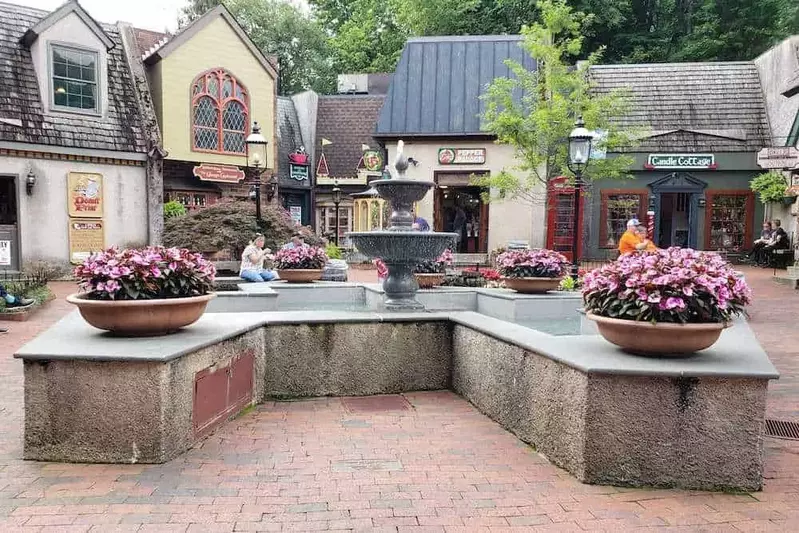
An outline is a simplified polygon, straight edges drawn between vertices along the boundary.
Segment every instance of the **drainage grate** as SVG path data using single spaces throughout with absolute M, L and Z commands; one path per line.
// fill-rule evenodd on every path
M 766 419 L 766 436 L 784 439 L 799 440 L 799 422 L 791 421 L 784 421 L 780 420 Z

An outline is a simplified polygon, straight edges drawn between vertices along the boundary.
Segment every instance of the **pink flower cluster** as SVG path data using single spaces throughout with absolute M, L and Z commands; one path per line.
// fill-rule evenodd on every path
M 298 246 L 298 247 L 282 249 L 277 252 L 274 257 L 275 267 L 279 270 L 302 269 L 322 269 L 328 261 L 328 257 L 323 249 L 310 246 Z
M 619 260 L 587 273 L 584 278 L 582 291 L 587 310 L 593 313 L 614 318 L 686 323 L 727 322 L 751 302 L 751 290 L 742 277 L 738 276 L 729 263 L 715 253 L 675 247 L 667 249 L 621 256 Z
M 509 250 L 499 254 L 496 260 L 498 271 L 503 277 L 543 277 L 556 278 L 565 275 L 570 264 L 565 256 L 552 250 L 544 249 L 532 249 L 530 250 Z
M 82 264 L 76 267 L 74 272 L 82 289 L 89 292 L 91 298 L 106 300 L 128 300 L 173 298 L 203 295 L 212 290 L 216 271 L 212 263 L 204 259 L 201 254 L 193 253 L 183 249 L 154 246 L 141 249 L 121 249 L 113 248 L 92 255 Z
M 435 261 L 437 263 L 443 266 L 451 266 L 453 262 L 454 258 L 451 249 L 445 249 L 441 254 Z

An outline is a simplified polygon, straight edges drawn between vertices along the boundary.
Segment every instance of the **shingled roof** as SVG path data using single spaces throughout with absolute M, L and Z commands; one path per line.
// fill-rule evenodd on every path
M 640 64 L 595 66 L 590 71 L 592 79 L 596 84 L 595 90 L 603 94 L 616 89 L 630 89 L 633 100 L 632 111 L 619 123 L 644 129 L 648 136 L 635 151 L 672 151 L 711 152 L 756 151 L 769 144 L 769 129 L 764 98 L 757 70 L 753 62 L 721 62 L 709 63 Z
M 133 152 L 146 152 L 146 145 L 134 88 L 118 30 L 115 26 L 102 25 L 102 29 L 115 45 L 108 52 L 108 85 L 103 90 L 107 91 L 108 105 L 106 116 L 100 117 L 66 113 L 44 114 L 37 80 L 30 52 L 20 41 L 23 35 L 45 17 L 50 12 L 0 2 L 0 140 L 15 142 L 75 148 Z
M 392 80 L 376 129 L 376 136 L 385 138 L 421 136 L 486 135 L 481 126 L 481 117 L 486 105 L 480 98 L 489 84 L 497 77 L 511 77 L 511 73 L 504 61 L 510 58 L 523 65 L 529 70 L 535 70 L 536 62 L 519 46 L 522 40 L 520 35 L 489 36 L 428 37 L 408 39 Z
M 288 156 L 304 144 L 296 111 L 294 104 L 291 98 L 287 97 L 278 97 L 277 102 L 277 126 L 278 154 L 278 178 L 287 180 L 290 176 L 290 169 L 288 161 Z
M 334 95 L 319 97 L 317 112 L 316 144 L 317 148 L 317 164 L 322 152 L 318 148 L 323 137 L 333 143 L 323 148 L 331 179 L 357 176 L 357 166 L 363 153 L 362 144 L 370 145 L 372 149 L 379 150 L 380 148 L 373 136 L 377 119 L 385 97 L 381 95 Z

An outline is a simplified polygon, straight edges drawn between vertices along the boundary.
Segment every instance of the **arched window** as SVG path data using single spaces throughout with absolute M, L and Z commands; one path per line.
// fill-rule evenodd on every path
M 206 72 L 197 77 L 192 84 L 192 128 L 193 150 L 232 154 L 245 154 L 245 140 L 249 130 L 249 95 L 241 83 L 228 72 L 222 69 L 215 69 Z

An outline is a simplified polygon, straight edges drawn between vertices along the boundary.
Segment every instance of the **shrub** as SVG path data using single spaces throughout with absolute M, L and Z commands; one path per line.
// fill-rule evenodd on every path
M 433 260 L 429 260 L 416 265 L 414 269 L 414 273 L 422 274 L 429 273 L 444 273 L 447 267 L 451 265 L 453 261 L 453 256 L 451 250 L 445 249 L 439 257 Z
M 546 249 L 533 249 L 529 250 L 511 250 L 500 253 L 496 260 L 499 272 L 502 276 L 512 278 L 542 277 L 549 278 L 557 278 L 566 274 L 570 262 L 560 253 Z
M 279 250 L 275 255 L 275 267 L 279 270 L 304 269 L 312 269 L 316 270 L 324 268 L 328 260 L 327 254 L 321 248 L 310 246 L 301 246 L 299 247 Z
M 188 297 L 202 295 L 212 291 L 215 274 L 214 266 L 200 255 L 183 249 L 154 246 L 141 249 L 131 249 L 119 250 L 115 248 L 93 255 L 75 269 L 75 274 L 82 289 L 88 291 L 90 299 L 105 300 L 143 300 Z
M 23 272 L 29 283 L 33 285 L 42 286 L 46 285 L 48 282 L 62 278 L 66 276 L 69 270 L 63 264 L 42 260 L 34 260 L 23 265 Z
M 665 250 L 625 255 L 615 261 L 585 274 L 582 291 L 586 310 L 601 316 L 621 319 L 676 323 L 711 323 L 726 322 L 743 312 L 744 306 L 750 303 L 751 291 L 745 281 L 737 276 L 731 265 L 717 254 L 673 247 Z
M 325 252 L 329 259 L 342 259 L 342 252 L 340 247 L 333 243 L 328 243 L 325 248 Z
M 164 218 L 167 219 L 183 216 L 187 214 L 187 210 L 184 205 L 177 201 L 174 200 L 167 202 L 163 205 Z
M 289 240 L 298 230 L 286 209 L 269 204 L 262 207 L 262 220 L 257 224 L 255 217 L 255 206 L 250 202 L 227 200 L 182 216 L 165 220 L 164 245 L 171 247 L 185 248 L 198 252 L 209 252 L 229 250 L 234 256 L 238 257 L 256 233 L 262 233 L 265 237 L 265 246 L 272 249 L 278 248 Z
M 772 170 L 768 172 L 760 174 L 751 181 L 750 186 L 752 191 L 759 193 L 761 202 L 765 204 L 771 202 L 780 202 L 785 195 L 788 184 L 785 177 L 781 172 Z

